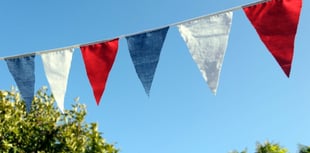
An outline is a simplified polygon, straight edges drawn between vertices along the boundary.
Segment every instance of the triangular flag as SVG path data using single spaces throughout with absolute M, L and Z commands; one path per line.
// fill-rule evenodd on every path
M 87 74 L 89 80 L 93 90 L 97 105 L 99 105 L 100 101 L 101 98 L 104 91 L 107 79 L 110 71 L 112 67 L 117 53 L 118 47 L 118 42 L 119 38 L 106 42 L 89 45 L 82 46 L 80 47 L 82 54 Z
M 224 13 L 206 17 L 199 19 L 182 23 L 178 25 L 179 31 L 182 37 L 186 43 L 192 56 L 193 60 L 197 63 L 198 67 L 202 74 L 204 79 L 208 84 L 213 93 L 216 94 L 219 80 L 220 73 L 225 53 L 227 46 L 232 20 L 233 12 Z
M 289 78 L 291 68 L 294 50 L 294 43 L 302 5 L 302 0 L 272 0 L 268 2 L 244 8 L 244 11 L 250 21 L 256 30 L 265 45 L 277 61 L 287 76 Z
M 34 58 L 35 60 L 35 55 L 31 55 L 29 56 L 14 58 L 5 59 L 6 62 L 9 70 L 13 77 L 17 85 L 21 95 L 24 100 L 26 104 L 26 110 L 28 113 L 31 109 L 31 106 L 34 94 L 35 76 L 34 70 L 35 68 L 35 63 Z
M 149 95 L 153 79 L 156 69 L 160 56 L 161 51 L 166 35 L 168 31 L 169 27 L 165 27 L 160 29 L 135 35 L 126 37 L 128 45 L 128 47 L 132 61 L 135 67 L 136 72 L 139 78 L 142 83 L 146 93 Z
M 60 50 L 55 52 L 45 53 L 41 54 L 41 56 L 46 76 L 50 86 L 51 90 L 59 108 L 63 113 L 64 111 L 64 99 L 67 87 L 67 85 L 68 77 L 71 65 L 73 50 L 74 49 L 63 49 L 65 50 Z

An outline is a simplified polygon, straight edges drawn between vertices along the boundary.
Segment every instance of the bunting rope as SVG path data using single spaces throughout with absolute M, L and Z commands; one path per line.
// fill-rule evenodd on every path
M 171 27 L 175 26 L 188 22 L 201 19 L 203 18 L 212 16 L 224 13 L 238 10 L 252 6 L 259 4 L 264 3 L 271 1 L 272 0 L 262 0 L 258 1 L 234 7 L 224 10 L 214 13 L 201 16 L 192 18 L 187 20 L 185 20 L 178 22 L 173 23 L 160 27 L 150 29 L 134 33 L 122 35 L 109 39 L 107 39 L 95 41 L 84 43 L 77 44 L 69 46 L 58 48 L 51 49 L 38 51 L 34 52 L 21 54 L 15 55 L 10 56 L 0 57 L 0 60 L 10 59 L 28 56 L 33 55 L 38 55 L 46 53 L 56 52 L 60 50 L 71 49 L 80 48 L 78 47 L 89 45 L 106 42 L 112 40 L 116 38 L 122 39 L 123 38 L 128 37 L 139 34 L 153 31 L 164 28 L 165 27 Z

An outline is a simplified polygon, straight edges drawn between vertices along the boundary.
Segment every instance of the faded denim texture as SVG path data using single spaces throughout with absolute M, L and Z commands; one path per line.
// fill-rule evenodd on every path
M 135 69 L 139 78 L 142 83 L 146 93 L 147 93 L 148 96 L 149 94 L 153 79 L 156 69 L 160 56 L 161 51 L 166 35 L 168 31 L 169 27 L 167 27 L 154 31 L 144 33 L 126 37 L 131 58 L 135 67 Z
M 28 113 L 31 109 L 31 105 L 33 98 L 34 94 L 35 76 L 34 71 L 35 67 L 34 63 L 35 55 L 31 55 L 29 56 L 21 57 L 9 59 L 5 59 L 6 62 L 9 70 L 13 77 L 17 85 L 22 97 L 24 100 L 26 104 L 26 110 Z

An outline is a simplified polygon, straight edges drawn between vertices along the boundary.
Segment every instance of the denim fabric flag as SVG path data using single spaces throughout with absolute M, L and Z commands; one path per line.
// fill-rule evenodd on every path
M 294 45 L 295 37 L 298 25 L 300 14 L 302 6 L 302 0 L 272 0 L 268 2 L 244 8 L 244 11 L 250 21 L 256 30 L 260 37 L 260 38 L 281 67 L 287 77 L 289 77 L 293 58 L 294 50 Z
M 168 31 L 169 27 L 164 28 L 153 31 L 126 37 L 131 58 L 135 67 L 136 72 L 139 78 L 142 83 L 146 93 L 149 96 L 151 86 L 156 69 L 160 56 L 161 51 L 166 35 Z
M 87 74 L 89 80 L 93 90 L 97 105 L 99 105 L 103 92 L 104 92 L 109 73 L 113 65 L 118 49 L 118 44 L 119 38 L 106 42 L 89 45 L 83 46 L 80 47 L 82 54 Z
M 216 94 L 218 86 L 219 79 L 223 61 L 227 46 L 230 29 L 232 21 L 233 12 L 228 12 L 219 14 L 195 20 L 182 23 L 178 25 L 179 31 L 182 37 L 186 43 L 192 56 L 193 60 L 197 63 L 198 67 L 202 74 L 204 79 L 207 83 L 213 93 Z
M 73 49 L 66 49 L 64 50 L 60 50 L 55 52 L 45 53 L 41 54 L 41 56 L 46 76 L 50 86 L 51 90 L 59 108 L 63 113 L 64 111 L 64 99 L 67 87 L 67 83 L 72 59 Z
M 24 100 L 26 104 L 26 110 L 28 113 L 31 109 L 31 106 L 34 94 L 35 76 L 34 70 L 35 68 L 35 55 L 32 55 L 28 56 L 15 58 L 5 59 L 6 62 L 9 70 L 13 77 L 16 83 L 21 95 Z

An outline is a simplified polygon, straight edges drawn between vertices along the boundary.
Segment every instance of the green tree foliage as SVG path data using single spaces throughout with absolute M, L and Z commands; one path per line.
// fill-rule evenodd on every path
M 3 153 L 117 153 L 118 151 L 114 146 L 114 145 L 106 143 L 98 130 L 97 123 L 86 124 L 84 120 L 86 115 L 86 106 L 76 101 L 71 110 L 67 110 L 62 114 L 54 105 L 54 99 L 52 95 L 48 95 L 46 87 L 38 91 L 34 98 L 31 111 L 28 113 L 25 112 L 25 107 L 24 103 L 21 99 L 20 94 L 13 89 L 12 91 L 0 91 L 0 152 Z
M 256 152 L 254 153 L 287 153 L 288 151 L 287 149 L 282 147 L 278 144 L 274 143 L 271 143 L 267 141 L 268 142 L 263 143 L 265 144 L 258 143 L 256 148 Z
M 299 151 L 300 149 L 299 153 L 310 153 L 310 146 L 299 145 Z
M 258 143 L 257 142 L 256 149 L 255 153 L 288 153 L 288 150 L 285 148 L 276 143 L 273 143 L 266 141 L 264 144 Z M 297 153 L 310 153 L 310 146 L 299 145 L 299 152 Z M 241 153 L 247 153 L 247 150 L 242 150 L 244 151 L 240 152 Z M 232 153 L 240 153 L 237 151 L 231 151 L 233 152 L 229 152 Z

